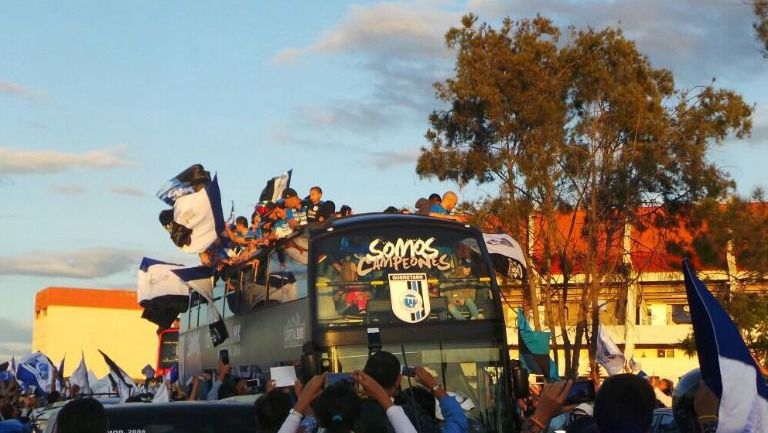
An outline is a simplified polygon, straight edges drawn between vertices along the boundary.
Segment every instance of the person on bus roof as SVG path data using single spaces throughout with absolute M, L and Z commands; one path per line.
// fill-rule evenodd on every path
M 323 205 L 322 197 L 323 193 L 322 189 L 318 186 L 314 186 L 310 188 L 309 199 L 305 202 L 306 206 L 306 217 L 307 223 L 311 223 L 318 222 L 322 221 L 321 216 L 319 213 L 322 203 Z
M 466 222 L 467 220 L 466 216 L 462 215 L 453 215 L 451 214 L 458 202 L 458 197 L 456 193 L 452 191 L 448 191 L 443 196 L 440 204 L 432 204 L 429 215 L 433 217 L 461 222 Z

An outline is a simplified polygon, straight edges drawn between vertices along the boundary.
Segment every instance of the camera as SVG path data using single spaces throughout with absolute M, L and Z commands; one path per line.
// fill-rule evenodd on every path
M 403 365 L 401 369 L 401 374 L 405 376 L 411 377 L 415 377 L 416 373 L 416 371 L 415 367 L 410 367 Z

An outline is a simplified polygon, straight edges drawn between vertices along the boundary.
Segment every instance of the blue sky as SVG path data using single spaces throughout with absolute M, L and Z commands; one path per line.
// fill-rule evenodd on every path
M 418 179 L 414 170 L 429 111 L 437 107 L 430 83 L 450 75 L 452 55 L 442 44 L 444 32 L 469 10 L 495 24 L 505 15 L 520 18 L 542 13 L 561 25 L 592 26 L 620 25 L 655 65 L 672 69 L 680 86 L 706 84 L 715 76 L 719 85 L 737 90 L 757 106 L 753 138 L 721 147 L 710 156 L 728 168 L 744 192 L 761 183 L 768 138 L 768 60 L 763 60 L 751 32 L 752 13 L 746 3 L 734 0 L 624 1 L 502 0 L 365 2 L 196 2 L 10 1 L 0 4 L 0 260 L 0 359 L 29 350 L 35 292 L 47 286 L 127 288 L 135 284 L 135 269 L 142 255 L 192 264 L 194 257 L 180 255 L 156 220 L 163 205 L 153 194 L 166 180 L 196 161 L 219 174 L 225 210 L 234 199 L 239 214 L 248 214 L 267 178 L 293 167 L 293 186 L 303 195 L 313 183 L 323 187 L 329 200 L 350 204 L 357 213 L 413 204 L 418 197 L 457 186 Z M 473 200 L 494 192 L 491 186 L 468 186 L 461 194 Z

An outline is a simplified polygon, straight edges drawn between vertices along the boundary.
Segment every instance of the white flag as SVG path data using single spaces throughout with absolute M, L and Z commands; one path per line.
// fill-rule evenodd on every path
M 169 393 L 168 388 L 168 381 L 166 376 L 163 376 L 163 380 L 159 387 L 156 390 L 152 400 L 153 403 L 166 403 L 170 401 Z
M 182 251 L 188 253 L 200 253 L 204 251 L 218 239 L 220 233 L 224 231 L 224 221 L 219 188 L 216 176 L 203 190 L 180 197 L 175 202 L 173 220 L 191 230 L 190 244 L 181 247 Z
M 596 361 L 606 369 L 609 375 L 619 374 L 624 372 L 625 358 L 622 352 L 609 336 L 603 326 L 599 325 L 596 355 Z
M 70 385 L 77 385 L 80 389 L 80 394 L 92 394 L 93 392 L 91 388 L 89 379 L 88 375 L 88 371 L 84 360 L 84 356 L 81 352 L 81 360 L 78 366 L 74 372 L 70 375 L 69 380 Z

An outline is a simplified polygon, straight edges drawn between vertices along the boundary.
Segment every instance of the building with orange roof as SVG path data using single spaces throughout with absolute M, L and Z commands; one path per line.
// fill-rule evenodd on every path
M 135 290 L 122 290 L 48 287 L 36 293 L 33 332 L 32 351 L 42 351 L 56 364 L 66 355 L 64 376 L 70 375 L 77 366 L 83 353 L 88 368 L 98 377 L 102 377 L 108 372 L 108 368 L 98 350 L 102 350 L 133 378 L 142 378 L 141 369 L 148 364 L 155 366 L 157 355 L 158 341 L 155 325 L 141 318 L 142 308 L 138 305 Z
M 640 362 L 645 373 L 675 380 L 688 371 L 699 366 L 697 358 L 687 356 L 679 343 L 692 332 L 681 266 L 681 257 L 668 251 L 667 245 L 672 242 L 692 243 L 694 236 L 681 222 L 677 230 L 663 230 L 654 221 L 664 210 L 649 207 L 641 209 L 639 225 L 626 224 L 622 233 L 610 240 L 601 239 L 601 249 L 609 252 L 599 265 L 617 270 L 615 277 L 609 274 L 601 283 L 599 302 L 600 308 L 600 320 L 611 337 L 627 355 Z M 693 265 L 710 290 L 717 293 L 727 289 L 759 294 L 768 294 L 768 281 L 758 278 L 738 263 L 732 250 L 724 245 L 715 264 L 706 264 L 694 254 L 691 258 Z M 568 299 L 564 313 L 567 331 L 573 342 L 580 301 L 586 281 L 585 253 L 587 248 L 586 240 L 580 239 L 572 243 Z M 517 357 L 516 308 L 524 303 L 523 291 L 517 285 L 501 286 L 505 294 L 505 314 L 512 357 Z M 544 242 L 541 235 L 547 224 L 536 216 L 531 219 L 527 239 L 520 239 L 535 267 L 540 270 L 547 264 L 544 257 Z M 563 361 L 563 340 L 560 325 L 549 326 L 544 307 L 547 300 L 544 276 L 532 274 L 531 278 L 538 279 L 539 316 L 543 329 L 553 331 L 556 336 L 560 373 L 564 374 Z M 584 212 L 573 214 L 563 214 L 556 217 L 557 234 L 564 237 L 574 233 L 580 233 L 584 226 Z M 562 263 L 555 257 L 551 262 L 549 301 L 556 303 L 560 300 L 564 276 Z M 587 375 L 589 370 L 589 354 L 585 347 L 579 355 L 579 375 Z

